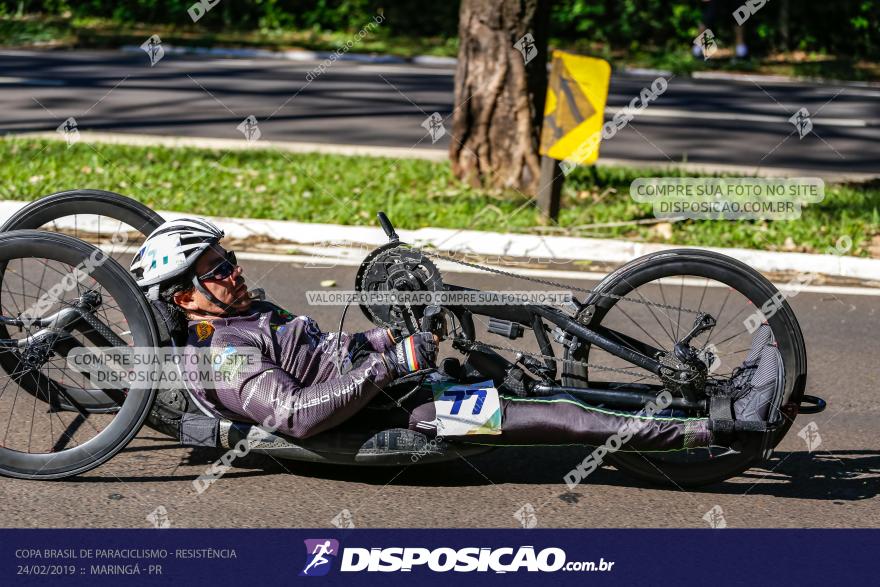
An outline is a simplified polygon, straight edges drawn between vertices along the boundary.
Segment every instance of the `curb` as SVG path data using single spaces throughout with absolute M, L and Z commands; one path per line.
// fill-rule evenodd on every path
M 171 148 L 187 147 L 218 150 L 278 150 L 295 153 L 315 153 L 354 156 L 386 157 L 396 159 L 421 159 L 435 161 L 444 161 L 449 159 L 447 149 L 438 149 L 335 144 L 282 141 L 231 139 L 204 137 L 187 137 L 118 133 L 107 133 L 88 131 L 80 131 L 80 142 L 138 146 L 155 146 Z M 5 135 L 11 138 L 54 140 L 64 141 L 64 137 L 53 131 L 44 131 Z
M 360 53 L 347 52 L 342 54 L 332 51 L 292 50 L 284 51 L 273 51 L 265 49 L 250 49 L 194 47 L 171 45 L 167 45 L 163 43 L 162 47 L 166 54 L 184 55 L 188 54 L 232 58 L 262 58 L 295 61 L 321 61 L 335 56 L 334 61 L 345 61 L 358 63 L 397 64 L 411 63 L 425 65 L 457 65 L 457 58 L 425 55 L 407 58 L 393 55 Z M 138 46 L 125 45 L 120 48 L 123 52 L 132 52 L 141 53 L 142 49 Z
M 629 159 L 601 158 L 597 161 L 597 165 L 615 167 L 630 167 L 648 170 L 678 170 L 688 172 L 711 175 L 720 174 L 735 174 L 747 177 L 782 178 L 815 177 L 821 178 L 828 183 L 856 183 L 867 182 L 878 178 L 878 174 L 857 172 L 841 172 L 822 170 L 812 170 L 776 167 L 752 167 L 748 166 L 714 163 L 683 163 L 655 162 Z
M 829 276 L 880 282 L 880 260 L 832 255 L 774 252 L 735 248 L 691 247 L 599 239 L 500 233 L 425 227 L 415 230 L 398 230 L 401 240 L 422 247 L 429 246 L 439 251 L 473 254 L 491 258 L 514 257 L 539 259 L 543 262 L 560 263 L 583 261 L 622 264 L 649 253 L 679 248 L 699 248 L 718 252 L 735 258 L 762 272 L 789 272 L 811 274 L 816 273 Z M 217 217 L 208 217 L 225 231 L 227 237 L 244 240 L 257 237 L 294 245 L 327 245 L 339 247 L 357 244 L 373 247 L 387 243 L 387 238 L 379 226 L 349 226 L 330 224 L 316 224 L 287 221 Z M 29 202 L 0 201 L 0 218 L 7 218 Z M 190 215 L 182 212 L 158 211 L 166 220 Z M 87 232 L 88 226 L 80 221 L 78 230 Z
M 805 77 L 801 78 L 782 75 L 760 74 L 753 74 L 741 72 L 706 71 L 695 71 L 690 76 L 695 79 L 734 81 L 762 81 L 769 84 L 776 83 L 815 83 L 866 89 L 880 89 L 880 82 L 868 82 L 848 80 L 838 80 L 829 78 L 813 77 Z
M 745 72 L 708 70 L 699 70 L 677 75 L 686 79 L 743 82 L 759 81 L 766 84 L 791 83 L 797 84 L 816 83 L 866 89 L 880 89 L 880 82 L 866 82 L 847 80 L 837 80 L 829 78 L 807 77 L 801 78 L 775 74 L 761 74 Z M 638 77 L 655 77 L 659 76 L 668 77 L 676 75 L 673 71 L 665 69 L 645 67 L 624 67 L 615 70 L 616 73 Z

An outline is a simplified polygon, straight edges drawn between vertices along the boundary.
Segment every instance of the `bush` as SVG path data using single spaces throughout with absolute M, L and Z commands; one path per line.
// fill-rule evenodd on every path
M 254 0 L 247 2 L 221 0 L 211 11 L 212 18 L 200 20 L 199 25 L 208 29 L 309 29 L 323 31 L 357 31 L 380 12 L 386 17 L 381 34 L 391 36 L 429 37 L 455 37 L 457 33 L 458 1 L 427 3 L 417 0 Z M 680 47 L 690 42 L 697 33 L 703 2 L 695 0 L 558 0 L 552 4 L 551 35 L 563 42 L 588 41 L 600 43 L 610 48 L 631 51 L 650 48 Z M 870 58 L 880 56 L 880 0 L 838 0 L 831 2 L 816 0 L 771 0 L 746 24 L 749 41 L 757 50 L 785 49 L 780 14 L 784 5 L 789 4 L 788 48 Z M 131 0 L 124 2 L 112 0 L 0 0 L 0 14 L 42 13 L 55 15 L 67 13 L 80 17 L 111 17 L 117 21 L 190 25 L 186 10 L 196 0 Z M 725 15 L 718 32 L 722 37 L 731 35 L 732 15 Z

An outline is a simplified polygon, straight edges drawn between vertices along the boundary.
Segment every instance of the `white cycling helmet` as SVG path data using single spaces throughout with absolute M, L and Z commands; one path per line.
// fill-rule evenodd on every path
M 131 264 L 130 270 L 134 275 L 139 286 L 148 290 L 148 299 L 158 299 L 158 291 L 161 284 L 184 276 L 195 264 L 199 256 L 209 247 L 218 243 L 224 236 L 224 232 L 213 223 L 203 218 L 181 218 L 163 223 L 150 234 L 138 251 Z

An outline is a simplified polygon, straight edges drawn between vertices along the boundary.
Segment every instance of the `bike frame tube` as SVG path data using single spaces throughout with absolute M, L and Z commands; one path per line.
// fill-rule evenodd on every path
M 522 305 L 450 307 L 457 316 L 463 312 L 512 321 L 522 324 L 533 331 L 543 354 L 552 354 L 552 349 L 543 330 L 541 319 L 545 319 L 559 327 L 565 332 L 588 342 L 632 364 L 659 375 L 663 365 L 651 356 L 663 351 L 624 334 L 605 328 L 592 329 L 581 324 L 562 312 L 549 306 L 533 304 L 520 304 Z M 22 340 L 8 339 L 0 339 L 0 348 L 20 348 Z M 472 289 L 447 284 L 446 289 L 477 291 Z M 19 320 L 2 317 L 2 321 L 13 325 Z M 119 346 L 120 340 L 106 340 L 111 346 Z M 85 318 L 85 312 L 74 310 L 73 314 L 78 314 L 77 318 Z M 51 322 L 53 317 L 40 322 Z
M 522 304 L 520 305 L 490 306 L 474 305 L 455 309 L 465 310 L 473 314 L 517 322 L 533 329 L 535 328 L 535 317 L 543 318 L 559 327 L 565 332 L 582 339 L 626 361 L 658 375 L 663 365 L 649 354 L 655 354 L 663 352 L 627 335 L 605 328 L 594 330 L 579 323 L 564 313 L 549 306 L 533 304 Z M 462 291 L 478 291 L 472 289 L 447 284 L 446 289 Z M 640 349 L 635 351 L 633 347 Z
M 534 312 L 563 329 L 567 333 L 575 335 L 604 350 L 635 365 L 639 366 L 656 374 L 660 374 L 662 363 L 648 356 L 616 342 L 597 332 L 582 325 L 556 309 L 545 306 L 535 305 L 530 307 Z M 610 330 L 605 330 L 620 338 L 625 336 Z

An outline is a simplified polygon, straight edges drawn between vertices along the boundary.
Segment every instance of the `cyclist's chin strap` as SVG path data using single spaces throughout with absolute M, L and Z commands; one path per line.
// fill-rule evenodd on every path
M 192 280 L 193 286 L 210 301 L 222 309 L 226 312 L 233 312 L 235 311 L 234 307 L 221 301 L 208 291 L 200 282 L 197 276 L 194 276 Z
M 151 301 L 158 301 L 159 299 L 160 288 L 160 284 L 154 284 L 148 288 L 146 295 L 147 299 Z

